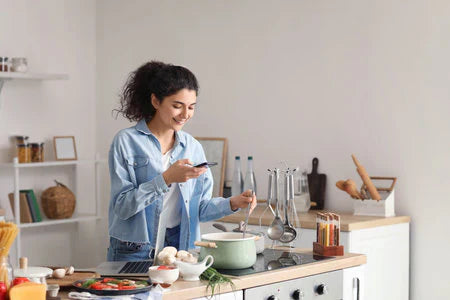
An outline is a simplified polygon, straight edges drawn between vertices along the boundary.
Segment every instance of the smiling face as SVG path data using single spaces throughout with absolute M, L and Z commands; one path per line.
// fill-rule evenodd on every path
M 166 97 L 160 102 L 152 93 L 151 100 L 153 105 L 156 110 L 156 112 L 151 121 L 157 122 L 162 129 L 178 131 L 182 129 L 185 124 L 193 117 L 194 113 L 197 95 L 195 90 L 182 89 L 174 94 Z

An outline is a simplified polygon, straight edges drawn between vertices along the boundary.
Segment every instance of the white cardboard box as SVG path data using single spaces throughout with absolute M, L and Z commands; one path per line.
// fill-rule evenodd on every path
M 395 210 L 394 189 L 390 192 L 380 192 L 380 195 L 383 199 L 378 201 L 374 200 L 358 200 L 352 199 L 354 202 L 353 207 L 354 211 L 354 215 L 379 216 L 386 217 L 390 217 L 395 216 Z

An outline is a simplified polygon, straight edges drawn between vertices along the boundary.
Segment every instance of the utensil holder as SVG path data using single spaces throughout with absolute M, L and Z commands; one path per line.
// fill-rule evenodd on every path
M 396 181 L 396 177 L 369 177 L 373 180 L 392 180 L 392 185 L 388 188 L 375 187 L 380 193 L 382 199 L 378 201 L 377 200 L 367 199 L 366 200 L 354 199 L 353 208 L 353 214 L 356 215 L 372 216 L 391 217 L 395 216 L 395 205 L 394 188 Z M 361 188 L 362 192 L 365 188 L 364 183 Z
M 313 242 L 313 252 L 314 254 L 318 254 L 324 256 L 343 256 L 344 252 L 344 248 L 343 245 L 335 246 L 325 246 L 319 243 L 315 242 Z

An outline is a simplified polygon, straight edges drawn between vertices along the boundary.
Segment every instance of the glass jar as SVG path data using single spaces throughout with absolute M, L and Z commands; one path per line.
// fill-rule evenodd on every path
M 11 282 L 13 278 L 13 269 L 11 265 L 9 255 L 4 255 L 6 256 L 0 256 L 0 281 L 2 281 L 6 284 L 7 288 L 7 290 L 9 290 Z
M 0 72 L 8 72 L 9 70 L 9 58 L 7 57 L 1 57 L 0 55 Z
M 29 137 L 27 136 L 21 136 L 17 135 L 19 136 L 15 136 L 16 142 L 16 144 L 27 144 L 28 142 Z
M 18 144 L 17 147 L 17 155 L 19 163 L 27 163 L 31 162 L 31 158 L 30 145 L 28 144 Z
M 297 173 L 294 179 L 295 183 L 294 200 L 296 208 L 297 211 L 302 212 L 306 212 L 310 210 L 311 204 L 309 190 L 307 172 L 305 171 L 300 174 L 300 172 Z
M 43 143 L 30 143 L 31 161 L 32 162 L 43 162 Z
M 25 57 L 15 57 L 11 59 L 11 71 L 16 72 L 24 73 L 27 72 L 28 69 L 27 60 Z
M 44 143 L 40 143 L 40 156 L 41 162 L 44 162 Z

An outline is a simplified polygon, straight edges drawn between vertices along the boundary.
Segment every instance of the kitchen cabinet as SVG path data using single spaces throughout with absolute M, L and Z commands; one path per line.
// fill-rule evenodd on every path
M 405 300 L 409 299 L 409 217 L 391 217 L 391 218 L 355 216 L 341 214 L 341 243 L 344 247 L 344 252 L 367 254 L 367 264 L 353 269 L 349 269 L 344 272 L 344 299 L 358 299 L 349 297 L 353 293 L 359 279 L 360 299 L 377 300 Z M 291 245 L 298 248 L 312 248 L 312 244 L 316 237 L 313 221 L 315 212 L 298 216 L 302 225 L 298 238 Z M 237 226 L 236 221 L 242 219 L 240 213 L 236 216 L 223 218 L 221 223 L 230 231 Z M 201 233 L 218 232 L 212 225 L 215 222 L 201 223 Z M 249 224 L 259 224 L 259 215 L 262 209 L 256 209 L 250 219 Z M 249 225 L 249 230 L 267 230 L 267 226 Z M 261 224 L 270 224 L 271 220 L 267 213 L 268 220 L 263 220 Z
M 238 291 L 228 293 L 220 294 L 219 294 L 212 297 L 206 297 L 196 298 L 193 300 L 242 300 L 244 299 L 243 292 L 242 290 Z
M 24 234 L 24 230 L 28 228 L 49 226 L 66 223 L 72 223 L 96 220 L 100 219 L 100 205 L 99 201 L 100 197 L 98 187 L 95 190 L 94 202 L 89 199 L 80 199 L 77 195 L 76 179 L 75 182 L 75 187 L 72 189 L 76 196 L 77 205 L 76 206 L 75 211 L 71 218 L 63 219 L 45 219 L 45 215 L 40 204 L 39 203 L 39 208 L 43 217 L 42 222 L 24 223 L 20 223 L 20 214 L 16 213 L 14 217 L 14 221 L 20 230 L 19 231 L 15 241 L 15 257 L 12 261 L 17 263 L 17 259 L 22 256 L 21 241 L 21 235 Z M 60 167 L 73 167 L 74 177 L 76 178 L 77 167 L 86 166 L 94 167 L 95 175 L 95 183 L 97 187 L 100 181 L 99 175 L 100 173 L 99 168 L 102 161 L 98 160 L 51 161 L 36 163 L 18 163 L 18 159 L 14 158 L 14 163 L 1 163 L 0 168 L 8 171 L 12 171 L 14 180 L 14 212 L 20 212 L 19 192 L 21 188 L 20 182 L 21 176 L 26 176 L 26 174 L 21 175 L 21 173 L 28 169 L 35 168 L 42 169 Z M 92 207 L 92 211 L 89 213 L 82 213 L 78 211 L 80 201 L 89 201 L 89 203 L 95 203 Z
M 216 290 L 217 297 L 211 298 L 217 300 L 238 299 L 273 300 L 277 299 L 282 300 L 296 299 L 309 300 L 317 299 L 330 300 L 356 300 L 357 294 L 344 298 L 344 289 L 352 290 L 352 286 L 346 287 L 345 282 L 356 276 L 367 261 L 365 255 L 347 253 L 342 256 L 318 260 L 313 263 L 307 263 L 284 268 L 280 268 L 242 275 L 235 274 L 232 278 L 234 286 L 233 290 L 228 284 L 221 285 L 221 291 Z M 177 280 L 163 295 L 162 300 L 200 299 L 204 300 L 209 299 L 210 290 L 206 289 L 207 281 L 191 281 Z M 311 250 L 292 248 L 291 250 L 298 258 L 307 260 L 307 257 L 311 255 Z M 278 250 L 287 251 L 285 247 Z

